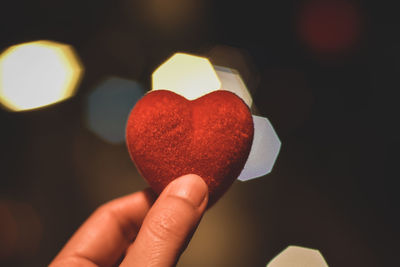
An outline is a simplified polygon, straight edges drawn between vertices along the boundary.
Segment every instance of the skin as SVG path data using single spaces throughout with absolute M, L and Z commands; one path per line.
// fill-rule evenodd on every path
M 115 266 L 119 264 L 123 266 L 163 267 L 174 266 L 190 240 L 206 208 L 208 200 L 208 188 L 202 178 L 193 174 L 189 174 L 176 179 L 167 186 L 157 199 L 150 189 L 144 190 L 112 201 L 101 206 L 84 222 L 50 264 L 51 267 L 64 266 Z

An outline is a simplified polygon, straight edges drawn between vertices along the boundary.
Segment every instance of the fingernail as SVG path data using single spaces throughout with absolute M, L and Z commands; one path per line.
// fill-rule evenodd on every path
M 208 195 L 208 188 L 205 182 L 200 176 L 192 174 L 188 174 L 190 175 L 185 175 L 174 180 L 168 187 L 167 194 L 184 199 L 191 203 L 196 208 L 200 206 Z

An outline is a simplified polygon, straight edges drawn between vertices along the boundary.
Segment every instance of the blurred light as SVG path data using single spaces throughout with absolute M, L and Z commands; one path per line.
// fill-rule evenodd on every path
M 129 13 L 129 17 L 133 19 L 139 19 L 143 23 L 157 30 L 168 33 L 179 31 L 183 29 L 186 30 L 193 30 L 195 25 L 201 21 L 205 13 L 205 1 L 191 0 L 152 0 L 140 1 L 124 0 L 126 7 L 126 9 Z
M 144 91 L 141 85 L 134 81 L 118 78 L 109 78 L 100 84 L 88 97 L 87 110 L 86 114 L 87 124 L 90 130 L 105 141 L 115 144 L 123 143 L 125 139 L 125 127 L 127 119 L 131 110 L 136 103 L 143 95 Z
M 200 57 L 181 53 L 177 53 L 169 59 L 154 71 L 152 76 L 153 82 L 153 90 L 162 89 L 166 89 L 181 95 L 190 100 L 195 99 L 216 90 L 225 90 L 233 92 L 237 95 L 250 107 L 252 106 L 252 99 L 250 94 L 239 73 L 233 69 L 225 67 L 212 65 L 207 58 Z
M 0 224 L 0 260 L 6 259 L 15 254 L 18 236 L 17 223 L 14 217 L 10 211 L 9 205 L 10 204 L 4 201 L 0 201 L 0 219 L 1 217 Z
M 13 212 L 15 216 L 19 230 L 18 247 L 20 254 L 24 257 L 34 256 L 39 248 L 43 235 L 43 225 L 39 216 L 37 212 L 31 204 L 23 202 L 15 202 L 13 206 Z
M 213 67 L 207 58 L 181 53 L 176 53 L 155 70 L 152 75 L 152 90 L 164 89 L 169 90 L 181 95 L 190 100 L 195 99 L 213 91 L 217 90 L 221 88 L 221 83 Z
M 214 65 L 222 66 L 234 69 L 240 74 L 249 91 L 253 93 L 257 87 L 260 80 L 260 77 L 257 69 L 250 55 L 246 50 L 224 45 L 216 45 L 206 53 L 206 55 L 212 63 Z
M 297 267 L 301 266 L 310 267 L 328 267 L 327 263 L 321 254 L 318 250 L 301 247 L 295 246 L 289 246 L 283 251 L 274 258 L 266 267 Z
M 256 116 L 253 115 L 254 129 L 254 136 L 252 145 L 250 153 L 246 163 L 238 179 L 238 180 L 243 181 L 247 181 L 259 177 L 263 176 L 271 172 L 280 150 L 281 144 L 279 138 L 267 118 Z
M 20 111 L 33 109 L 49 105 L 66 99 L 74 95 L 78 84 L 80 80 L 83 69 L 72 47 L 67 45 L 50 41 L 35 41 L 21 44 L 10 47 L 3 52 L 0 57 L 0 102 L 8 109 L 12 111 Z
M 37 213 L 29 203 L 10 201 L 0 201 L 0 260 L 6 260 L 11 257 L 28 258 L 35 255 L 38 249 L 43 233 L 43 226 Z
M 320 1 L 315 0 L 307 2 L 301 11 L 300 16 L 299 27 L 300 35 L 307 45 L 317 53 L 339 53 L 348 51 L 356 42 L 360 34 L 361 18 L 359 12 L 354 5 L 347 1 L 341 0 L 330 0 Z
M 221 88 L 219 89 L 230 91 L 234 93 L 238 96 L 251 108 L 253 101 L 251 96 L 249 92 L 240 75 L 236 70 L 225 67 L 217 66 L 214 65 L 215 70 L 221 83 Z

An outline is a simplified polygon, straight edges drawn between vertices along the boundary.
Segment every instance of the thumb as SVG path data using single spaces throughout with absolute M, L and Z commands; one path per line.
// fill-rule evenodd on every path
M 156 267 L 173 266 L 177 261 L 186 246 L 197 226 L 206 208 L 208 199 L 208 190 L 207 186 L 202 178 L 194 174 L 190 174 L 178 178 L 171 182 L 163 191 L 148 213 L 134 242 L 129 248 L 121 266 L 149 266 Z

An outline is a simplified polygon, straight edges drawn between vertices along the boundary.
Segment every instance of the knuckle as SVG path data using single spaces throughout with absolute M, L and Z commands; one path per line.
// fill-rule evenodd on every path
M 93 214 L 97 219 L 97 220 L 101 220 L 104 224 L 111 224 L 116 220 L 119 218 L 116 216 L 114 211 L 111 206 L 107 203 L 98 207 Z
M 112 217 L 111 214 L 112 213 L 110 207 L 111 206 L 107 203 L 103 204 L 96 209 L 94 213 L 95 214 L 101 217 L 106 218 L 110 218 Z

